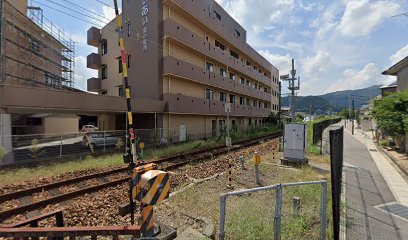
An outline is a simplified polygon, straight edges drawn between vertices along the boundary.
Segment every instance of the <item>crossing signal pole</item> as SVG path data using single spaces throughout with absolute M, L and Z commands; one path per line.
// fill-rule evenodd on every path
M 290 103 L 291 117 L 291 122 L 294 123 L 295 121 L 295 91 L 300 89 L 300 77 L 297 77 L 296 79 L 296 70 L 294 66 L 294 59 L 292 59 L 292 69 L 290 73 L 291 77 L 290 79 L 289 74 L 281 76 L 280 79 L 284 81 L 288 81 L 289 83 L 288 89 L 291 91 L 291 99 Z M 297 80 L 297 85 L 296 83 Z

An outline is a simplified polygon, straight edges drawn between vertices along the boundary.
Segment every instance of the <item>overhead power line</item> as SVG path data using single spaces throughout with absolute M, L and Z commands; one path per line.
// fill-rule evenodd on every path
M 104 19 L 108 21 L 110 21 L 113 19 L 109 19 L 104 16 L 97 13 L 81 6 L 78 4 L 72 2 L 68 0 L 62 0 L 64 1 L 83 10 L 88 12 L 94 14 L 94 15 Z
M 105 24 L 109 23 L 107 22 L 101 21 L 101 19 L 96 18 L 90 15 L 83 13 L 71 8 L 64 5 L 56 2 L 52 0 L 44 0 L 47 1 L 56 5 L 67 9 L 78 14 L 80 14 L 87 17 L 97 21 L 99 21 Z M 36 2 L 38 3 L 37 0 Z

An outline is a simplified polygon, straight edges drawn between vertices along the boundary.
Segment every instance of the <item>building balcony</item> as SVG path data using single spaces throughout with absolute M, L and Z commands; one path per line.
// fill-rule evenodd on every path
M 163 33 L 168 36 L 169 36 L 174 39 L 175 39 L 183 44 L 188 46 L 194 49 L 200 53 L 203 54 L 208 55 L 209 47 L 209 43 L 203 38 L 194 33 L 190 30 L 174 21 L 170 19 L 167 19 L 163 21 Z
M 217 73 L 211 72 L 192 64 L 179 59 L 175 58 L 171 56 L 167 56 L 163 58 L 163 75 L 170 75 L 207 85 L 213 86 L 222 89 L 239 94 L 256 98 L 264 100 L 270 102 L 271 98 L 270 94 L 251 88 L 248 86 L 239 82 L 239 80 L 232 80 L 228 78 L 224 77 Z
M 100 29 L 95 27 L 91 27 L 87 32 L 87 44 L 95 47 L 99 47 L 100 43 L 102 39 L 101 37 L 101 33 Z
M 209 100 L 193 97 L 183 95 L 173 94 L 163 94 L 163 101 L 167 102 L 166 112 L 172 113 L 191 114 L 199 114 L 206 115 L 210 113 L 210 111 Z
M 238 24 L 234 24 L 232 18 L 229 16 L 224 16 L 228 18 L 223 21 L 218 20 L 213 13 L 208 14 L 208 10 L 213 8 L 208 6 L 209 1 L 197 1 L 175 0 L 168 0 L 166 2 L 174 7 L 174 9 L 179 9 L 188 15 L 192 16 L 197 19 L 191 19 L 193 21 L 204 24 L 208 28 L 213 31 L 218 35 L 228 42 L 241 51 L 246 55 L 266 69 L 269 70 L 271 69 L 272 65 L 255 50 L 250 46 L 246 42 L 246 31 L 239 26 Z M 236 26 L 241 32 L 241 37 L 236 37 L 234 29 Z
M 188 80 L 199 82 L 205 84 L 209 84 L 209 76 L 210 72 L 195 65 L 186 62 L 175 58 L 170 56 L 168 56 L 163 59 L 163 74 L 165 75 L 169 74 L 175 76 L 190 79 Z
M 270 109 L 266 108 L 251 107 L 251 116 L 254 117 L 268 117 L 270 115 L 271 111 Z
M 234 104 L 234 108 L 231 115 L 234 116 L 251 116 L 251 107 L 246 105 Z
M 89 68 L 97 70 L 101 68 L 101 55 L 96 53 L 92 53 L 87 56 L 87 68 Z
M 93 92 L 97 92 L 102 89 L 101 83 L 101 79 L 99 78 L 89 78 L 87 81 L 87 90 Z
M 227 66 L 246 76 L 270 86 L 271 84 L 270 80 L 265 82 L 264 76 L 257 71 L 254 70 L 244 62 L 231 56 L 229 52 L 223 50 L 208 42 L 208 41 L 194 33 L 192 31 L 171 19 L 167 19 L 163 21 L 163 31 L 165 35 L 180 44 L 196 51 L 197 53 L 213 59 L 221 65 Z

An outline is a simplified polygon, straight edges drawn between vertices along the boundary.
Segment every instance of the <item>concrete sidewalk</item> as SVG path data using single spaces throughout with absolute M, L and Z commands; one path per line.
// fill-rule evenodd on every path
M 351 124 L 347 124 L 344 137 L 344 160 L 346 179 L 345 183 L 346 187 L 346 215 L 347 219 L 346 228 L 346 233 L 347 239 L 408 239 L 408 207 L 402 206 L 408 203 L 408 194 L 407 196 L 408 185 L 398 172 L 391 164 L 388 159 L 379 152 L 369 136 L 365 136 L 357 129 L 353 137 L 350 130 Z M 401 202 L 403 205 L 394 206 L 390 204 Z M 407 219 L 404 218 L 406 212 Z

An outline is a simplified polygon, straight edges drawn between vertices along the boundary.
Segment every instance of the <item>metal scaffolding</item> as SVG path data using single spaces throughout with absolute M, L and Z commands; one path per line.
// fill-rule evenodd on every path
M 2 9 L 1 14 L 1 44 L 1 67 L 0 71 L 2 84 L 24 85 L 44 87 L 53 87 L 51 88 L 74 90 L 75 86 L 74 72 L 75 62 L 75 43 L 70 37 L 43 15 L 42 9 L 38 7 L 27 6 L 27 13 L 23 12 L 7 0 L 0 0 Z

